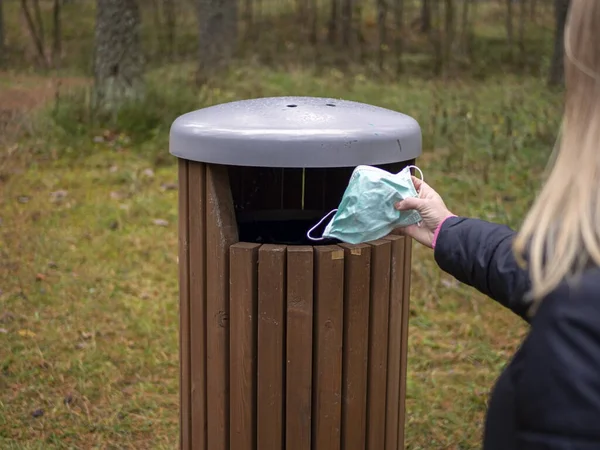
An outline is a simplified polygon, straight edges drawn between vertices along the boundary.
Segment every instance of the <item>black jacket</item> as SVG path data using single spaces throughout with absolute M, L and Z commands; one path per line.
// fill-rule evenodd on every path
M 519 268 L 512 253 L 512 241 L 515 233 L 507 227 L 475 219 L 448 218 L 442 226 L 435 246 L 435 259 L 441 268 L 462 282 L 472 286 L 513 311 L 531 324 L 529 333 L 497 381 L 490 398 L 484 436 L 483 450 L 600 450 L 600 268 L 589 269 L 578 280 L 563 284 L 545 298 L 531 321 L 525 315 L 530 304 L 523 298 L 530 285 L 527 273 Z

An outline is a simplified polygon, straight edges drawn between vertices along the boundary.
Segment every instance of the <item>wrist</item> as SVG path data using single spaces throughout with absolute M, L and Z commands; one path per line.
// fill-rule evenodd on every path
M 436 228 L 433 235 L 432 242 L 432 249 L 435 249 L 438 236 L 444 222 L 448 219 L 452 217 L 458 217 L 452 213 L 448 213 L 439 223 Z

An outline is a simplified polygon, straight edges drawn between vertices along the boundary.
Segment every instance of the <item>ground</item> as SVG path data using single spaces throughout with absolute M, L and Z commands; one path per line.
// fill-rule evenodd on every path
M 176 449 L 178 432 L 178 376 L 177 217 L 176 164 L 167 155 L 164 123 L 155 140 L 141 145 L 119 130 L 97 130 L 67 144 L 54 134 L 33 133 L 8 146 L 0 167 L 0 449 L 96 448 Z M 317 75 L 300 72 L 234 73 L 198 94 L 198 103 L 207 104 L 239 98 L 297 92 L 366 101 L 406 112 L 418 118 L 425 135 L 425 154 L 417 160 L 428 182 L 443 194 L 449 207 L 456 213 L 518 225 L 535 192 L 557 128 L 559 96 L 548 93 L 537 78 L 488 80 L 467 85 L 426 81 L 381 84 L 359 76 L 347 80 L 338 72 Z M 479 449 L 488 391 L 526 330 L 519 318 L 438 270 L 429 251 L 415 244 L 410 324 L 406 442 L 407 449 Z M 35 77 L 17 84 L 0 75 L 0 103 L 24 111 L 41 104 L 53 108 L 53 82 Z

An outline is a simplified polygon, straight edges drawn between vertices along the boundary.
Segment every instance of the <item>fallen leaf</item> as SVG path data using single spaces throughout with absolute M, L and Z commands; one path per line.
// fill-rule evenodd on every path
M 68 194 L 69 193 L 65 190 L 57 190 L 59 191 L 52 192 L 50 193 L 51 199 L 52 202 L 56 202 L 61 200 L 65 198 Z
M 0 323 L 7 323 L 11 322 L 15 319 L 15 315 L 9 312 L 4 312 L 0 317 Z
M 441 280 L 441 284 L 446 287 L 449 288 L 453 288 L 457 287 L 459 283 L 456 280 L 452 279 L 444 278 Z
M 36 334 L 30 330 L 26 329 L 22 329 L 18 331 L 18 333 L 19 335 L 25 337 L 32 337 L 36 336 Z
M 42 409 L 37 409 L 32 412 L 32 417 L 34 418 L 38 418 L 43 416 L 44 414 L 44 410 Z
M 40 273 L 36 274 L 36 281 L 42 281 L 46 279 L 46 275 L 42 274 L 43 273 Z
M 154 219 L 153 222 L 155 225 L 160 226 L 167 226 L 169 225 L 168 221 L 167 221 L 163 219 Z
M 164 183 L 162 184 L 161 185 L 161 190 L 166 191 L 172 190 L 176 190 L 178 189 L 178 185 L 175 183 Z

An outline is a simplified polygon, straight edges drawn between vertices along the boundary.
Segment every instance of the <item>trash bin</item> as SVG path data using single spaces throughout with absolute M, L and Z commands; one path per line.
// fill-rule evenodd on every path
M 310 97 L 276 97 L 241 101 L 213 106 L 183 115 L 172 124 L 169 151 L 179 159 L 179 225 L 181 448 L 199 450 L 395 450 L 404 448 L 404 412 L 411 246 L 409 239 L 395 235 L 363 245 L 349 245 L 330 240 L 314 245 L 305 234 L 325 213 L 337 207 L 355 166 L 365 164 L 396 172 L 411 164 L 421 152 L 421 131 L 416 121 L 404 114 L 356 102 Z

